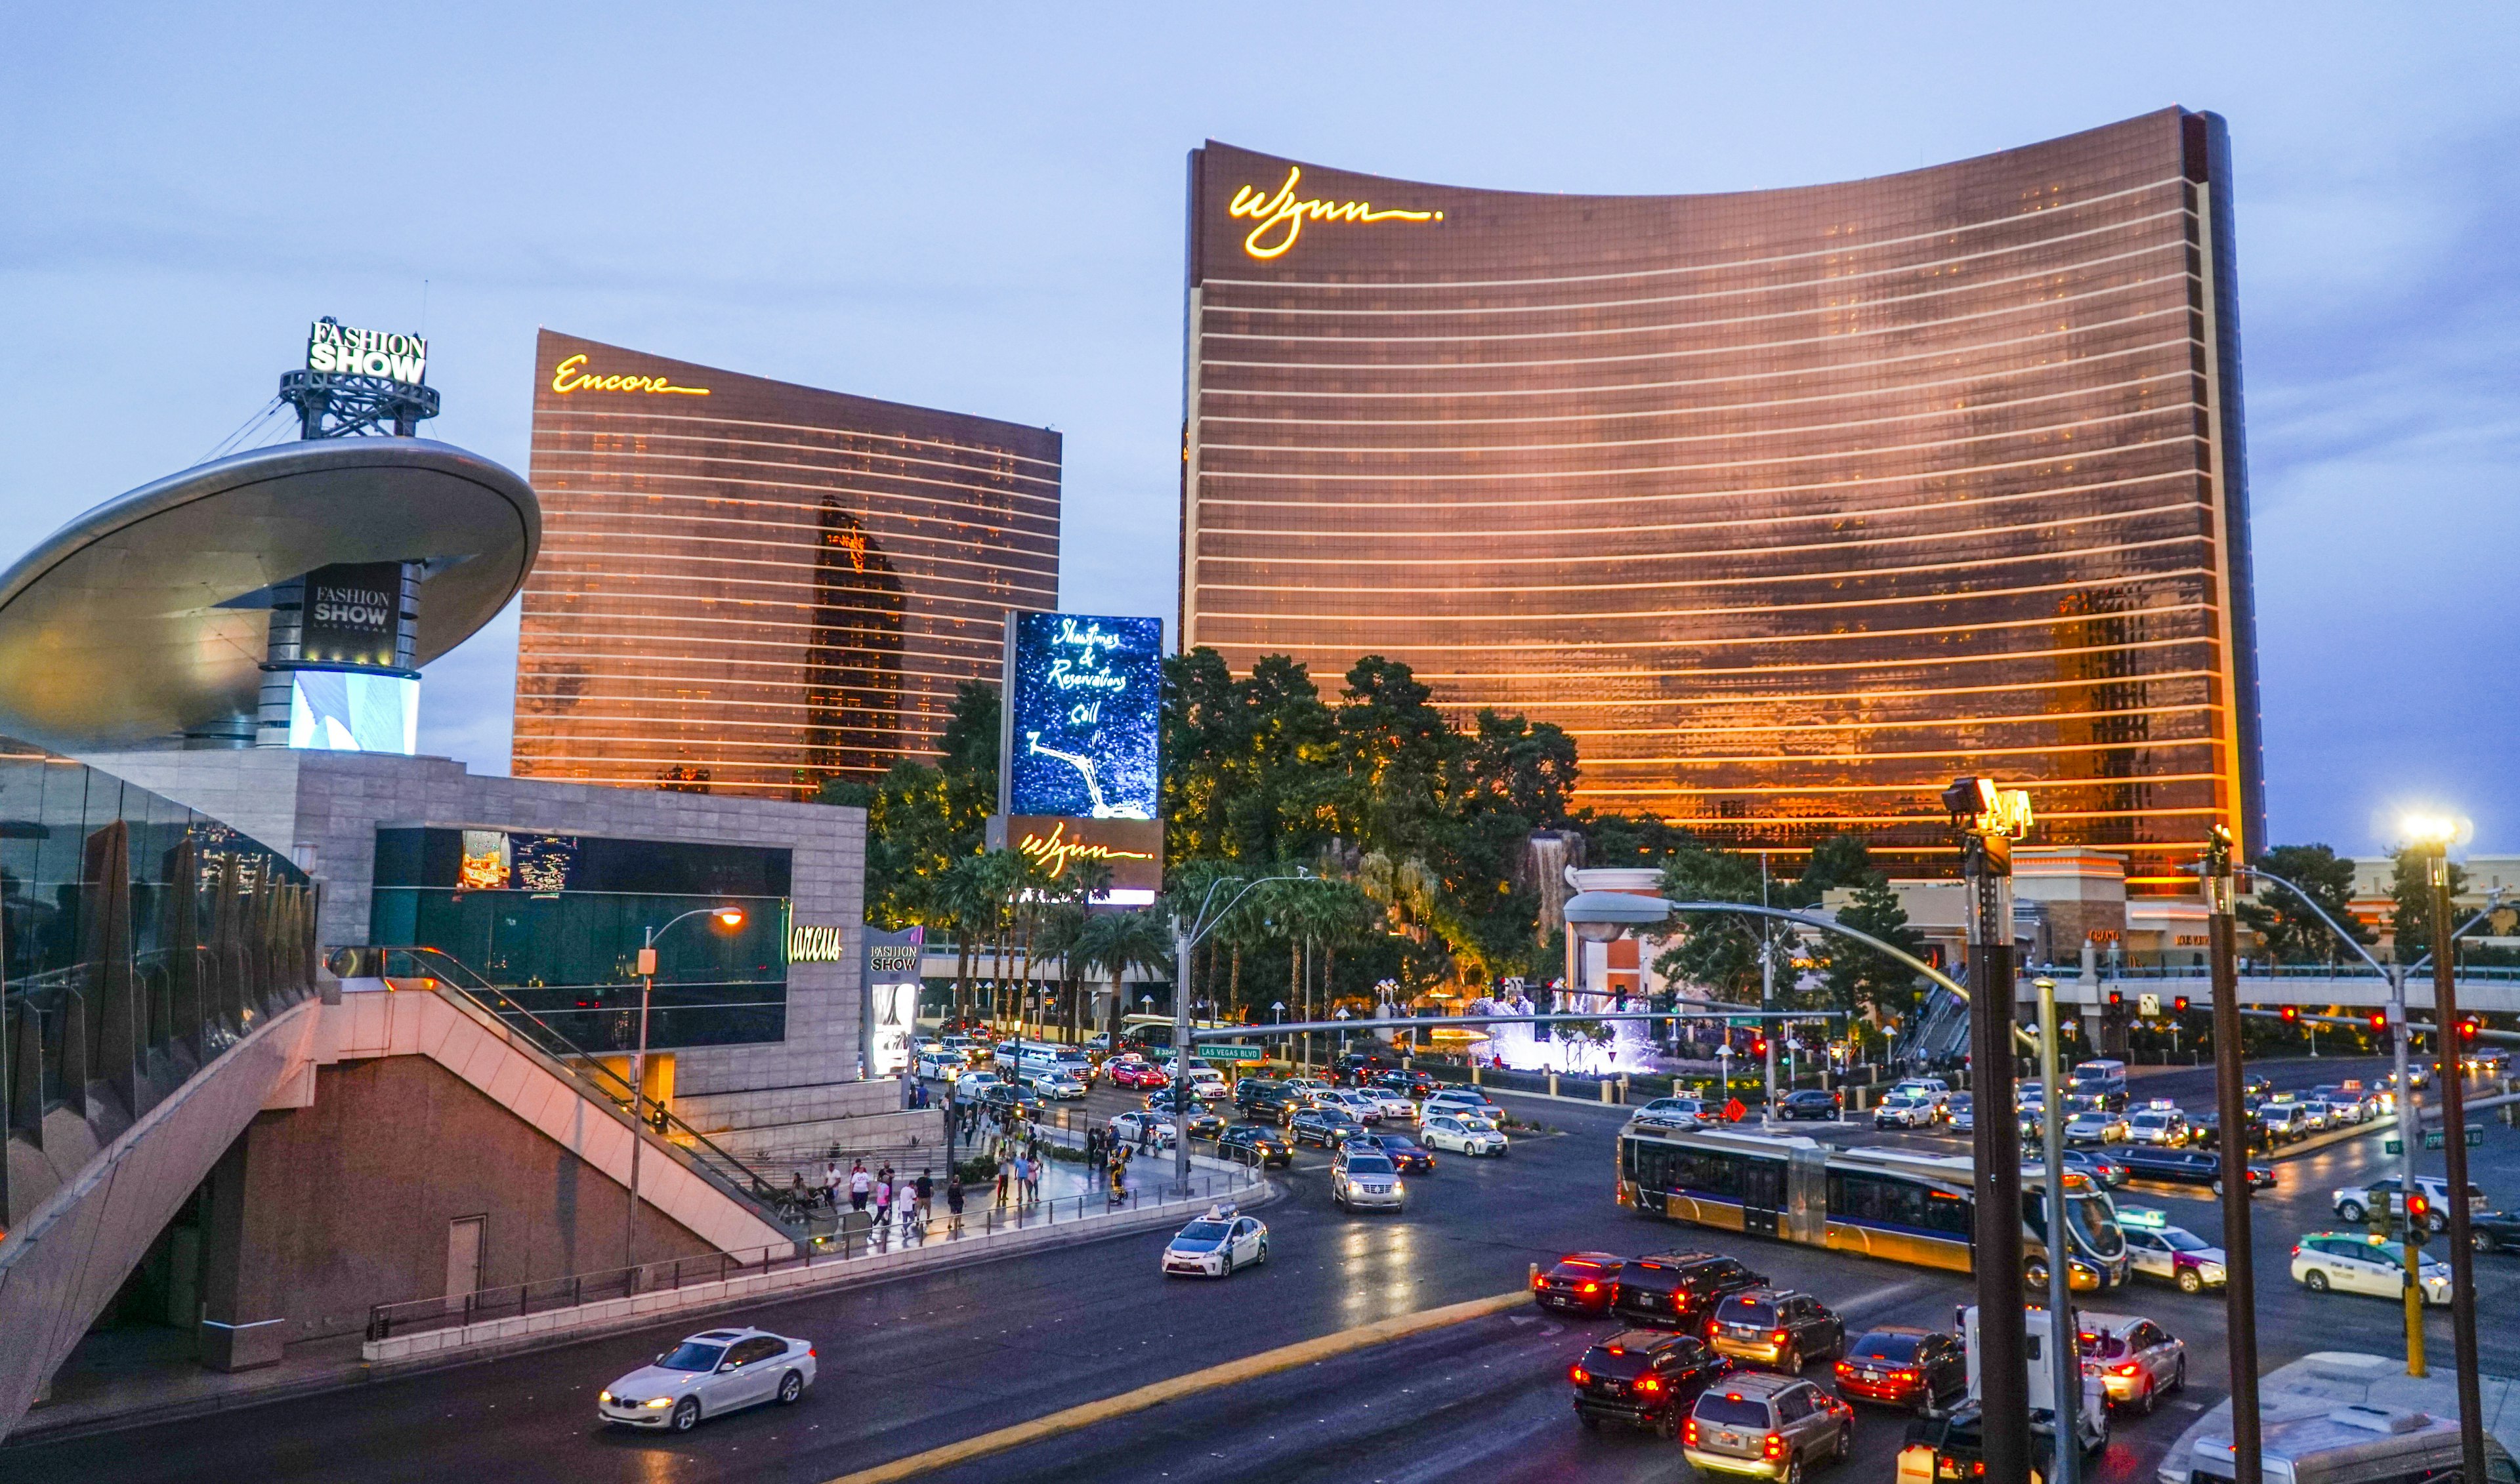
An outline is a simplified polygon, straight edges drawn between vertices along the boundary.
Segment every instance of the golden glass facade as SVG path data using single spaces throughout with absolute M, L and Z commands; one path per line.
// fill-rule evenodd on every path
M 932 754 L 961 681 L 997 678 L 1006 610 L 1057 607 L 1061 437 L 1052 430 L 848 396 L 674 361 L 544 331 L 538 340 L 531 478 L 544 510 L 544 546 L 523 597 L 514 752 L 517 776 L 807 799 L 830 778 L 872 782 L 897 759 Z
M 2258 846 L 2263 813 L 2225 131 L 2217 116 L 2176 110 L 1954 165 L 1847 184 L 1706 197 L 1572 197 L 1451 189 L 1306 165 L 1213 143 L 1192 154 L 1181 633 L 1237 667 L 1283 652 L 1329 680 L 1368 652 L 1408 661 L 1449 705 L 1496 707 L 1561 724 L 1580 742 L 1585 803 L 1682 821 L 1714 842 L 1792 851 L 1832 831 L 1858 831 L 1908 870 L 1951 867 L 1937 792 L 1954 776 L 1983 772 L 2029 788 L 2043 823 L 2035 839 L 2128 852 L 2135 879 L 2165 887 L 2215 822 Z

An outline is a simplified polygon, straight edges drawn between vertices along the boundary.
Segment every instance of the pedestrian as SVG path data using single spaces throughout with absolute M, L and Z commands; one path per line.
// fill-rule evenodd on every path
M 855 1160 L 848 1180 L 852 1211 L 864 1211 L 867 1207 L 872 1182 L 872 1178 L 861 1160 Z
M 933 1192 L 931 1174 L 928 1169 L 922 1169 L 916 1182 L 915 1196 L 918 1220 L 922 1228 L 931 1220 L 931 1204 Z
M 897 1182 L 894 1191 L 894 1207 L 902 1228 L 902 1237 L 905 1246 L 909 1243 L 915 1231 L 919 1230 L 918 1213 L 918 1201 L 913 1181 L 906 1173 Z
M 1148 1118 L 1140 1123 L 1137 1152 L 1142 1154 L 1148 1151 L 1151 1141 L 1152 1119 Z
M 951 1236 L 958 1238 L 962 1234 L 963 1216 L 966 1198 L 964 1187 L 959 1172 L 949 1174 L 946 1195 L 949 1217 L 949 1228 Z
M 1008 1203 L 1009 1187 L 1012 1171 L 1012 1166 L 1002 1153 L 998 1159 L 996 1174 L 996 1206 L 1000 1209 L 1004 1209 Z
M 1041 1163 L 1037 1154 L 1026 1161 L 1025 1192 L 1027 1204 L 1038 1203 L 1040 1196 Z

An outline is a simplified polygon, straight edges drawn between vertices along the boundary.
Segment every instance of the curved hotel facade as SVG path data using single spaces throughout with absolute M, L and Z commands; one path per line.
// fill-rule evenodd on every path
M 657 357 L 544 331 L 538 340 L 531 476 L 545 516 L 543 553 L 524 590 L 514 752 L 517 776 L 806 799 L 828 779 L 873 782 L 896 760 L 932 754 L 961 681 L 997 678 L 1006 610 L 1057 607 L 1061 437 L 1049 429 L 839 394 Z
M 2176 110 L 1981 158 L 1851 184 L 1702 197 L 1571 197 L 1457 189 L 1338 171 L 1211 143 L 1192 156 L 1181 642 L 1217 649 L 1236 669 L 1283 652 L 1328 681 L 1367 652 L 1408 661 L 1448 704 L 1518 711 L 1564 726 L 1581 743 L 1585 803 L 1680 821 L 1713 842 L 1792 851 L 1835 831 L 1860 832 L 1902 870 L 1951 869 L 1937 792 L 1954 776 L 1983 772 L 2031 789 L 2044 842 L 2127 852 L 2138 887 L 2168 888 L 2217 822 L 2259 849 L 2263 812 L 2226 132 L 2218 116 Z

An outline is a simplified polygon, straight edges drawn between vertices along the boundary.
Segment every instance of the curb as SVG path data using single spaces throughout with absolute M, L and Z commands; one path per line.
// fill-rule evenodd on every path
M 506 1340 L 475 1344 L 456 1353 L 439 1351 L 391 1362 L 353 1361 L 330 1372 L 289 1382 L 45 1424 L 41 1409 L 33 1412 L 0 1441 L 2 1451 L 179 1420 L 390 1381 L 536 1351 L 554 1350 L 686 1319 L 742 1312 L 800 1298 L 817 1297 L 919 1276 L 961 1269 L 1129 1236 L 1169 1225 L 1193 1208 L 1204 1208 L 1214 1197 L 1200 1197 L 1064 1228 L 1042 1226 L 1042 1240 L 942 1249 L 936 1262 L 869 1272 L 844 1272 L 834 1263 L 830 1281 L 770 1291 L 736 1294 L 680 1309 L 624 1316 L 620 1321 L 562 1331 L 538 1331 Z M 1255 1193 L 1242 1200 L 1246 1209 L 1274 1202 L 1286 1192 L 1279 1184 L 1264 1180 Z
M 1409 1314 L 1282 1347 L 1175 1377 L 833 1478 L 826 1484 L 887 1484 L 1012 1449 L 1188 1397 L 1529 1304 L 1530 1290 L 1518 1288 L 1509 1292 Z

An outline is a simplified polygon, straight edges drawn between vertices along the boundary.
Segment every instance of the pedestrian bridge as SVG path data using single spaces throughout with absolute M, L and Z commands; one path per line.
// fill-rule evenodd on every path
M 2238 1000 L 2243 1008 L 2277 1008 L 2289 1005 L 2312 1011 L 2337 1006 L 2349 1010 L 2385 1008 L 2393 1002 L 2390 981 L 2365 967 L 2361 972 L 2324 966 L 2254 966 L 2237 976 Z M 2093 1008 L 2104 1005 L 2111 990 L 2120 993 L 2129 1005 L 2145 993 L 2157 994 L 2166 1008 L 2175 997 L 2185 996 L 2196 1011 L 2211 1007 L 2214 996 L 2206 967 L 2103 970 L 2089 978 L 2072 968 L 2050 969 L 2060 1004 Z M 2460 1012 L 2520 1012 L 2520 968 L 2472 967 L 2459 970 L 2454 981 Z M 2409 974 L 2405 990 L 2409 1009 L 2428 1012 L 2434 1006 L 2434 981 L 2429 968 Z M 2035 972 L 2019 979 L 2018 997 L 2025 1004 L 2036 1001 Z

